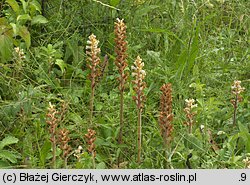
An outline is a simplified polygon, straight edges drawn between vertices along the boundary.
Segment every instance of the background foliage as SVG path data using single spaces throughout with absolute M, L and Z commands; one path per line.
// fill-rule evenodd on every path
M 44 1 L 43 9 L 39 0 L 0 0 L 0 123 L 0 167 L 5 168 L 49 168 L 52 155 L 46 116 L 49 102 L 53 103 L 59 111 L 61 102 L 66 102 L 68 106 L 65 117 L 58 127 L 70 130 L 70 144 L 74 151 L 82 144 L 84 152 L 80 161 L 71 153 L 68 160 L 68 168 L 92 168 L 91 160 L 86 148 L 84 137 L 88 128 L 90 88 L 90 82 L 88 78 L 89 70 L 86 65 L 85 48 L 89 34 L 94 33 L 100 42 L 102 60 L 107 53 L 109 60 L 108 67 L 96 90 L 94 120 L 96 132 L 96 168 L 115 168 L 118 155 L 122 152 L 124 168 L 165 168 L 167 163 L 170 168 L 187 168 L 187 161 L 194 168 L 243 168 L 247 166 L 243 160 L 250 156 L 250 95 L 249 28 L 250 2 L 246 0 L 164 0 L 105 0 L 101 1 L 87 0 L 64 0 Z M 124 145 L 117 146 L 117 139 L 119 128 L 119 108 L 118 73 L 114 63 L 114 22 L 117 17 L 125 19 L 127 27 L 128 55 L 128 64 L 131 66 L 139 54 L 145 63 L 146 79 L 147 86 L 145 94 L 147 98 L 142 118 L 143 127 L 142 160 L 141 164 L 136 164 L 136 133 L 137 119 L 136 107 L 132 99 L 133 91 L 130 76 L 126 87 L 124 109 L 125 114 Z M 174 130 L 170 157 L 166 159 L 158 122 L 160 86 L 168 82 L 172 83 L 173 91 Z M 233 97 L 231 93 L 231 86 L 234 80 L 241 80 L 245 90 L 242 95 L 243 99 L 238 108 L 237 127 L 232 127 L 233 107 L 230 101 Z M 194 98 L 198 104 L 195 127 L 192 135 L 187 134 L 184 109 L 187 98 Z M 14 50 L 18 47 L 23 50 L 23 55 L 19 55 Z M 210 142 L 211 136 L 219 149 L 213 150 L 214 144 Z M 57 167 L 62 167 L 62 160 L 58 156 Z M 57 156 L 62 153 L 58 146 Z M 201 125 L 206 131 L 201 131 Z M 193 157 L 188 157 L 191 152 Z

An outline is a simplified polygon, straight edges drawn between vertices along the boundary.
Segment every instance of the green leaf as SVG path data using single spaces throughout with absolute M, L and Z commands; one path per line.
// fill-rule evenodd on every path
M 10 166 L 10 164 L 6 161 L 0 160 L 0 169 L 5 168 L 11 167 Z
M 30 5 L 34 7 L 35 9 L 35 10 L 39 11 L 40 14 L 41 12 L 41 6 L 37 0 L 32 0 L 30 3 Z
M 23 10 L 26 14 L 27 13 L 27 9 L 29 2 L 27 2 L 24 0 L 20 0 L 22 4 L 23 8 Z
M 250 135 L 247 127 L 239 122 L 238 123 L 239 129 L 241 132 L 239 133 L 239 137 L 241 137 L 243 139 L 244 143 L 244 144 L 246 147 L 247 154 L 248 153 L 250 153 Z
M 24 15 L 18 15 L 17 20 L 17 21 L 22 20 L 26 20 L 24 21 L 30 20 L 31 20 L 31 19 L 30 15 L 26 14 L 22 14 Z
M 29 48 L 31 44 L 30 32 L 28 31 L 27 27 L 23 26 L 19 27 L 18 31 L 18 35 L 20 35 L 22 37 L 26 44 L 26 47 Z
M 18 13 L 19 11 L 19 6 L 16 0 L 6 0 L 6 1 L 11 7 L 15 13 Z
M 80 125 L 84 122 L 83 121 L 80 115 L 79 115 L 75 113 L 71 113 L 69 117 L 69 120 L 73 121 L 75 124 Z
M 149 5 L 151 6 L 147 6 L 144 8 L 139 9 L 135 12 L 137 16 L 142 16 L 147 14 L 154 9 L 159 8 L 159 6 L 155 5 Z
M 161 57 L 160 56 L 160 52 L 158 52 L 147 50 L 147 55 L 148 55 L 158 63 L 162 63 Z
M 12 163 L 17 163 L 17 158 L 19 158 L 19 156 L 15 154 L 10 151 L 6 150 L 0 150 L 0 157 L 1 159 L 5 159 L 11 162 Z
M 0 59 L 1 57 L 3 61 L 9 61 L 7 60 L 11 59 L 12 55 L 12 51 L 13 47 L 12 39 L 9 36 L 5 35 L 0 35 Z
M 12 23 L 10 23 L 11 27 L 12 27 L 14 36 L 16 36 L 18 31 L 18 26 L 16 24 Z
M 120 2 L 120 0 L 110 0 L 110 5 L 116 7 Z
M 45 17 L 41 15 L 38 15 L 34 17 L 33 18 L 31 22 L 31 25 L 38 24 L 44 24 L 48 22 L 48 21 Z
M 106 164 L 103 162 L 99 163 L 98 163 L 96 167 L 96 169 L 106 169 Z
M 17 143 L 19 140 L 16 138 L 12 136 L 8 136 L 6 137 L 1 141 L 0 142 L 0 150 L 1 150 L 6 146 Z
M 202 141 L 197 138 L 192 134 L 187 134 L 189 135 L 186 135 L 184 143 L 186 147 L 190 149 L 201 150 L 203 149 L 203 145 Z
M 64 73 L 66 68 L 67 68 L 67 64 L 61 59 L 56 59 L 56 60 L 55 64 L 59 66 L 62 72 L 63 73 Z
M 40 162 L 41 166 L 45 166 L 46 159 L 51 148 L 51 142 L 48 140 L 46 140 L 45 143 L 44 143 L 42 148 L 40 152 Z

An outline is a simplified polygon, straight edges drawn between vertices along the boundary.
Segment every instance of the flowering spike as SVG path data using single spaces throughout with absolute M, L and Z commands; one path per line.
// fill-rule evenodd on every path
M 169 146 L 172 139 L 173 126 L 172 123 L 173 119 L 172 108 L 172 87 L 171 83 L 167 83 L 169 84 L 164 84 L 160 89 L 162 92 L 160 103 L 160 112 L 159 121 L 162 135 L 164 142 L 165 145 Z
M 115 64 L 117 66 L 119 74 L 120 74 L 118 79 L 119 81 L 120 101 L 120 126 L 118 140 L 118 144 L 122 144 L 122 139 L 124 123 L 123 107 L 124 101 L 124 97 L 125 83 L 127 79 L 128 75 L 125 71 L 125 70 L 128 65 L 126 61 L 127 57 L 127 52 L 126 54 L 127 49 L 126 34 L 126 26 L 123 20 L 124 19 L 120 20 L 118 17 L 115 23 L 115 31 L 114 29 L 115 37 L 115 51 L 116 55 Z M 117 162 L 119 166 L 120 162 L 119 160 L 120 158 L 118 155 L 118 159 Z
M 184 111 L 186 114 L 187 122 L 185 122 L 185 126 L 186 124 L 189 128 L 189 133 L 192 133 L 192 127 L 194 124 L 195 123 L 194 118 L 194 114 L 195 116 L 196 112 L 193 112 L 193 108 L 197 107 L 197 104 L 193 104 L 195 103 L 195 100 L 193 99 L 187 99 L 185 100 L 186 104 L 186 108 L 185 106 Z
M 238 103 L 242 101 L 242 97 L 240 95 L 245 89 L 245 88 L 241 86 L 241 81 L 237 80 L 235 80 L 231 87 L 231 90 L 233 91 L 231 91 L 233 95 L 235 95 L 234 99 L 231 100 L 231 102 L 234 108 L 233 120 L 233 124 L 235 127 L 236 123 L 236 118 Z

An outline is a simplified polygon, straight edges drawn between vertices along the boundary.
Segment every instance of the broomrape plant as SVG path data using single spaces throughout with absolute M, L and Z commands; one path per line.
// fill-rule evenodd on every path
M 90 126 L 93 126 L 93 114 L 94 98 L 95 92 L 96 82 L 99 76 L 101 75 L 98 66 L 100 62 L 99 53 L 100 55 L 100 48 L 98 48 L 98 44 L 99 42 L 94 34 L 92 34 L 89 36 L 89 40 L 87 41 L 86 52 L 88 64 L 88 66 L 91 71 L 89 77 L 91 81 L 91 87 L 90 106 Z
M 96 131 L 91 129 L 88 129 L 88 133 L 86 134 L 85 135 L 86 140 L 88 147 L 88 152 L 91 154 L 92 158 L 93 167 L 95 170 L 95 160 L 96 154 L 95 145 L 94 143 L 96 139 Z
M 170 143 L 172 139 L 173 126 L 172 123 L 173 119 L 172 106 L 172 84 L 170 83 L 166 84 L 165 84 L 159 89 L 163 92 L 162 93 L 160 101 L 160 111 L 159 122 L 161 130 L 161 132 L 164 142 L 165 147 L 170 147 Z
M 58 124 L 62 122 L 64 119 L 67 108 L 67 103 L 66 103 L 63 101 L 61 105 L 61 109 L 60 111 L 56 110 L 55 105 L 53 105 L 50 101 L 49 104 L 48 112 L 46 115 L 46 122 L 49 126 L 50 140 L 52 144 L 52 160 L 51 164 L 52 168 L 56 168 L 56 149 L 58 140 L 57 137 L 57 130 Z M 64 160 L 65 158 L 65 163 L 63 164 L 67 165 L 67 156 L 69 152 L 70 148 L 68 145 L 66 146 L 68 138 L 66 130 L 64 130 L 59 132 L 59 141 L 61 141 L 61 148 L 64 144 L 64 149 L 61 149 L 65 152 L 63 155 Z
M 115 35 L 115 50 L 116 54 L 115 65 L 117 66 L 119 74 L 120 75 L 118 79 L 119 83 L 120 99 L 120 129 L 118 139 L 118 144 L 122 144 L 122 139 L 124 123 L 124 107 L 123 109 L 124 103 L 124 97 L 125 83 L 127 79 L 128 75 L 125 71 L 125 69 L 128 65 L 126 61 L 127 57 L 127 52 L 126 54 L 127 49 L 126 34 L 126 26 L 123 19 L 121 21 L 118 17 L 115 23 L 115 31 L 114 29 Z M 118 165 L 119 163 L 119 158 L 118 160 Z
M 49 106 L 48 110 L 46 123 L 49 125 L 49 130 L 50 136 L 51 134 L 50 140 L 52 144 L 52 168 L 56 168 L 56 142 L 57 144 L 56 137 L 56 131 L 59 121 L 58 115 L 59 113 L 56 109 L 54 105 L 52 105 L 49 101 Z
M 232 89 L 231 93 L 235 96 L 234 99 L 231 100 L 231 102 L 234 108 L 233 119 L 233 126 L 237 125 L 236 124 L 236 119 L 237 115 L 236 115 L 237 113 L 238 103 L 242 101 L 242 97 L 239 95 L 246 89 L 243 87 L 241 87 L 241 81 L 237 80 L 235 80 L 231 87 L 231 91 Z
M 134 66 L 132 66 L 132 71 L 133 69 L 132 76 L 136 78 L 131 82 L 134 84 L 133 88 L 136 93 L 136 94 L 133 98 L 136 104 L 138 112 L 138 131 L 137 135 L 138 147 L 138 155 L 137 160 L 139 164 L 141 160 L 141 147 L 142 121 L 142 114 L 143 104 L 145 100 L 145 96 L 143 92 L 144 88 L 146 87 L 146 83 L 143 81 L 146 75 L 146 72 L 142 69 L 144 65 L 144 61 L 143 63 L 142 60 L 138 55 L 134 63 Z
M 192 132 L 193 125 L 195 124 L 194 117 L 196 114 L 197 113 L 192 110 L 196 107 L 197 107 L 197 104 L 193 104 L 195 103 L 195 100 L 193 99 L 187 99 L 185 100 L 186 106 L 184 109 L 185 114 L 186 112 L 186 117 L 187 121 L 183 123 L 188 126 L 188 131 L 190 135 Z
M 66 128 L 62 128 L 64 129 L 59 130 L 59 134 L 58 139 L 59 139 L 60 147 L 63 152 L 62 155 L 63 160 L 64 158 L 64 168 L 68 167 L 67 166 L 67 160 L 71 150 L 72 149 L 70 145 L 68 144 L 70 140 L 69 136 L 69 132 Z

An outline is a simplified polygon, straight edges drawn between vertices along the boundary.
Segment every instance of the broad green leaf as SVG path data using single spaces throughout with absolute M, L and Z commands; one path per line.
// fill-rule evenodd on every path
M 19 158 L 19 156 L 15 154 L 10 151 L 6 150 L 0 150 L 0 159 L 5 159 L 11 162 L 12 163 L 17 163 L 17 158 Z
M 44 166 L 46 161 L 46 159 L 51 148 L 51 142 L 47 140 L 46 139 L 45 143 L 44 143 L 42 148 L 40 152 L 40 162 L 42 166 Z
M 69 120 L 73 121 L 74 123 L 78 125 L 79 124 L 80 126 L 83 122 L 83 121 L 80 115 L 75 113 L 71 113 L 69 117 Z
M 12 136 L 8 136 L 6 137 L 1 141 L 0 142 L 0 150 L 1 150 L 6 146 L 17 143 L 19 140 L 16 138 Z
M 38 16 L 33 17 L 31 21 L 31 25 L 38 24 L 44 24 L 48 22 L 48 21 L 45 17 L 41 15 L 36 15 Z
M 147 50 L 147 55 L 148 55 L 158 63 L 162 63 L 161 57 L 160 56 L 160 52 L 158 52 Z
M 23 8 L 23 10 L 26 14 L 27 13 L 27 9 L 29 2 L 27 2 L 24 0 L 20 0 L 22 4 Z
M 13 30 L 14 36 L 16 36 L 18 31 L 18 26 L 16 24 L 12 23 L 10 23 L 11 26 Z
M 99 111 L 103 108 L 103 104 L 102 103 L 98 103 L 98 101 L 95 106 L 97 111 Z
M 61 59 L 56 59 L 56 60 L 55 64 L 59 66 L 62 72 L 63 73 L 64 73 L 66 68 L 67 68 L 67 64 Z
M 110 0 L 110 5 L 116 7 L 120 2 L 120 0 Z
M 239 137 L 240 137 L 244 140 L 244 144 L 246 147 L 247 153 L 250 153 L 250 134 L 247 127 L 239 122 L 238 125 L 241 132 L 239 133 Z
M 11 7 L 14 11 L 16 13 L 20 12 L 19 11 L 19 6 L 16 0 L 6 0 L 6 1 Z
M 28 31 L 27 27 L 23 26 L 19 27 L 18 31 L 18 35 L 20 35 L 22 37 L 26 44 L 26 47 L 29 48 L 31 44 L 30 32 Z
M 12 57 L 12 53 L 13 45 L 12 40 L 9 36 L 5 35 L 0 35 L 0 59 L 1 57 L 3 61 L 7 61 Z
M 101 162 L 96 165 L 96 169 L 106 169 L 106 164 L 103 162 Z
M 186 135 L 184 143 L 186 147 L 190 149 L 201 150 L 203 149 L 203 145 L 202 141 L 197 138 L 192 134 L 187 134 L 189 135 Z
M 35 10 L 39 11 L 40 14 L 41 12 L 41 6 L 37 0 L 32 0 L 30 3 L 30 5 L 34 7 L 35 9 Z
M 28 14 L 24 14 L 22 15 L 18 15 L 17 20 L 17 21 L 24 20 L 24 21 L 31 20 L 31 18 Z
M 10 167 L 10 164 L 6 161 L 0 160 L 0 169 L 6 168 Z

